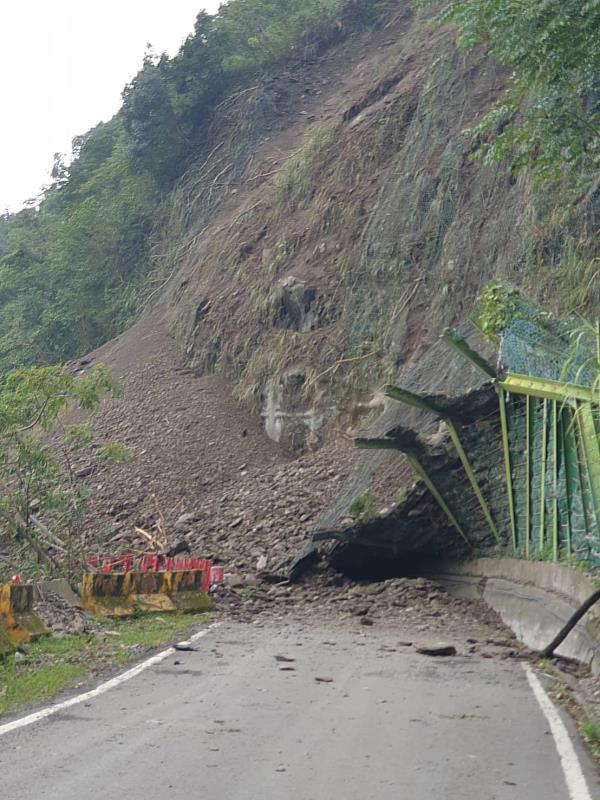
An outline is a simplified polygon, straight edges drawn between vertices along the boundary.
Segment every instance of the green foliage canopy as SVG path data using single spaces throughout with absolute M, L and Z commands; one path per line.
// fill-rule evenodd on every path
M 199 12 L 194 31 L 174 58 L 147 56 L 142 70 L 124 90 L 122 115 L 127 138 L 127 148 L 134 168 L 149 171 L 163 187 L 182 172 L 186 158 L 194 149 L 215 105 L 227 91 L 265 69 L 294 58 L 304 59 L 312 57 L 334 40 L 348 34 L 358 25 L 376 21 L 393 0 L 229 0 L 215 15 Z
M 62 413 L 74 407 L 94 412 L 105 394 L 118 391 L 118 385 L 101 364 L 84 377 L 77 378 L 60 366 L 31 368 L 13 371 L 0 381 L 0 519 L 4 527 L 17 543 L 22 543 L 43 564 L 52 567 L 56 564 L 48 554 L 48 549 L 58 549 L 61 556 L 70 555 L 69 546 L 74 526 L 81 517 L 89 492 L 74 481 L 69 459 L 71 450 L 91 446 L 94 436 L 89 422 L 53 431 L 55 437 L 54 448 L 50 448 L 48 434 Z M 125 457 L 123 446 L 110 443 L 99 450 L 99 455 L 110 459 Z M 63 457 L 59 460 L 54 453 L 62 449 Z
M 541 179 L 555 179 L 567 170 L 598 174 L 600 167 L 600 0 L 453 0 L 444 3 L 436 18 L 439 23 L 452 22 L 458 27 L 458 45 L 468 51 L 483 43 L 499 62 L 509 68 L 508 85 L 503 98 L 469 132 L 480 141 L 485 159 L 489 162 L 510 158 L 514 171 L 531 165 Z M 432 0 L 414 0 L 417 7 L 432 6 Z

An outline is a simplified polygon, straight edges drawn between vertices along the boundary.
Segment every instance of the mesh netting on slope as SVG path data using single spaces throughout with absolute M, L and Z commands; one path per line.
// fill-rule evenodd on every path
M 518 318 L 513 321 L 501 337 L 500 350 L 500 364 L 502 368 L 514 373 L 581 385 L 587 387 L 591 386 L 597 374 L 597 368 L 594 364 L 593 351 L 593 344 L 590 340 L 591 333 L 577 331 L 577 320 L 565 320 L 558 322 L 546 322 L 542 325 L 530 319 Z M 529 312 L 533 317 L 534 313 L 530 308 Z
M 470 313 L 476 296 L 493 275 L 516 280 L 526 252 L 522 191 L 507 187 L 507 180 L 494 170 L 477 170 L 475 177 L 469 166 L 469 146 L 461 132 L 477 116 L 477 101 L 469 87 L 475 79 L 483 92 L 493 92 L 498 80 L 494 70 L 484 61 L 470 65 L 450 44 L 442 44 L 432 56 L 413 114 L 406 116 L 406 129 L 396 157 L 384 180 L 355 259 L 348 266 L 348 301 L 344 311 L 353 348 L 380 348 L 400 364 L 393 382 L 415 392 L 458 396 L 479 386 L 486 378 L 439 339 L 442 331 Z M 398 457 L 382 451 L 360 454 L 358 467 L 339 498 L 319 520 L 318 529 L 329 529 L 345 516 L 353 499 L 368 487 L 378 472 Z M 394 403 L 368 428 L 368 436 L 380 436 L 399 423 L 423 431 L 433 431 L 439 422 L 432 416 Z M 483 354 L 492 352 L 475 329 L 468 324 L 459 331 Z M 409 480 L 410 471 L 399 464 L 399 485 Z M 481 218 L 476 240 L 472 220 Z
M 417 355 L 399 372 L 396 383 L 402 387 L 420 394 L 446 394 L 450 398 L 466 394 L 482 386 L 487 380 L 485 375 L 468 361 L 456 353 L 440 340 L 436 344 Z M 341 495 L 319 520 L 317 530 L 332 529 L 347 514 L 352 501 L 366 489 L 377 472 L 390 458 L 390 451 L 364 451 L 359 454 L 357 467 Z M 380 437 L 399 425 L 413 429 L 421 434 L 433 434 L 437 429 L 440 421 L 430 413 L 394 402 L 387 408 L 369 428 L 368 435 L 372 437 Z M 477 329 L 469 322 L 458 328 L 459 335 L 475 348 L 489 351 Z M 408 467 L 404 475 L 411 473 Z

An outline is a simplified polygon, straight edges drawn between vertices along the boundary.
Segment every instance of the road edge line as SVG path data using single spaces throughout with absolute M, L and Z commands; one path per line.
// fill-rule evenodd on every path
M 137 676 L 151 667 L 160 663 L 177 652 L 172 646 L 115 677 L 101 684 L 94 689 L 43 709 L 8 723 L 0 724 L 0 737 L 19 729 L 33 724 L 74 706 L 100 696 Z M 204 637 L 210 632 L 220 626 L 221 622 L 216 622 L 191 636 L 189 641 L 194 642 Z
M 567 788 L 569 793 L 570 800 L 592 800 L 592 798 L 580 761 L 569 733 L 559 714 L 532 667 L 528 664 L 523 664 L 527 679 L 534 695 L 550 727 L 556 749 L 558 753 Z

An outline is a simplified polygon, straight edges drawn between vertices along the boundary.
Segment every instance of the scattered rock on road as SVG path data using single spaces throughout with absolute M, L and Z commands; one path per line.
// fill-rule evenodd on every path
M 436 644 L 424 645 L 416 648 L 416 652 L 424 655 L 433 656 L 454 656 L 458 653 L 454 645 L 443 643 Z

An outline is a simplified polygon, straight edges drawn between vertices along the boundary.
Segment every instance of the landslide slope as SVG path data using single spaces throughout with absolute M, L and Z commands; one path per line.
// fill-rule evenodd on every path
M 384 24 L 331 47 L 312 61 L 293 64 L 236 92 L 217 107 L 203 149 L 174 190 L 163 230 L 163 266 L 139 324 L 91 356 L 106 363 L 124 383 L 124 397 L 103 409 L 97 428 L 106 439 L 123 441 L 132 449 L 133 461 L 94 473 L 94 529 L 99 548 L 126 549 L 135 539 L 133 526 L 152 527 L 161 508 L 173 533 L 186 533 L 195 546 L 244 571 L 266 552 L 273 567 L 285 563 L 339 494 L 330 523 L 347 513 L 350 500 L 372 480 L 381 506 L 394 501 L 398 487 L 411 480 L 399 456 L 364 465 L 346 493 L 340 491 L 355 462 L 348 436 L 387 411 L 377 391 L 382 382 L 396 380 L 417 390 L 454 392 L 477 384 L 473 373 L 435 347 L 433 356 L 423 357 L 446 326 L 458 323 L 472 312 L 476 296 L 491 277 L 521 285 L 549 302 L 568 300 L 590 249 L 597 198 L 584 198 L 569 218 L 549 194 L 540 199 L 525 177 L 514 179 L 501 167 L 487 167 L 472 159 L 474 145 L 462 134 L 500 94 L 506 81 L 502 71 L 482 53 L 468 58 L 455 49 L 453 30 L 432 28 L 402 0 Z M 591 282 L 577 302 L 593 304 L 598 286 Z M 565 258 L 569 255 L 571 285 L 565 283 Z
M 135 530 L 136 526 L 155 534 L 158 521 L 163 519 L 171 544 L 186 539 L 194 552 L 210 556 L 241 574 L 255 571 L 260 556 L 267 556 L 266 569 L 282 569 L 299 548 L 325 506 L 337 495 L 347 472 L 344 455 L 350 448 L 344 441 L 295 461 L 266 435 L 258 419 L 233 401 L 231 381 L 219 375 L 198 376 L 181 365 L 181 356 L 167 330 L 164 309 L 156 309 L 115 340 L 88 355 L 76 369 L 84 371 L 104 362 L 122 385 L 122 396 L 105 402 L 93 423 L 100 441 L 118 441 L 127 447 L 130 457 L 125 463 L 99 466 L 91 454 L 83 450 L 73 456 L 72 467 L 81 481 L 91 488 L 91 505 L 86 523 L 84 549 L 89 553 L 120 553 L 147 549 L 147 543 Z

